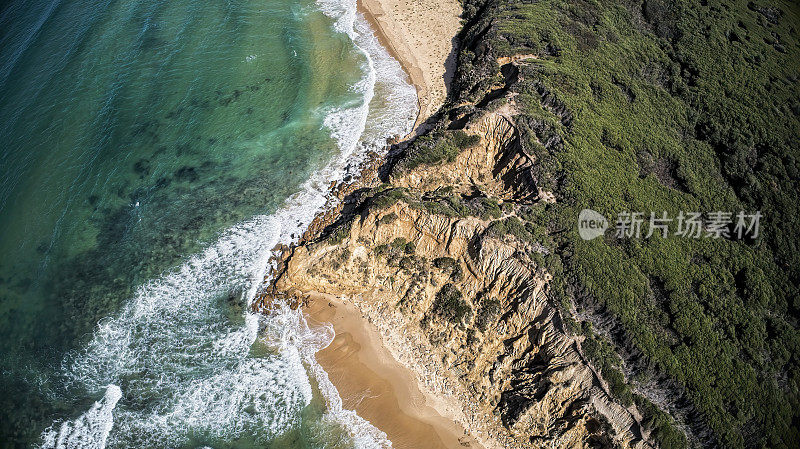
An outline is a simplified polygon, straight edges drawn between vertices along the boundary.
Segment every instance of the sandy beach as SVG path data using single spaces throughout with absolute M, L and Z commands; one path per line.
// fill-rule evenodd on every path
M 335 338 L 330 345 L 315 355 L 342 398 L 344 407 L 353 410 L 387 434 L 395 449 L 419 449 L 482 448 L 455 420 L 443 416 L 430 405 L 438 400 L 423 393 L 413 372 L 396 361 L 383 344 L 379 332 L 351 302 L 327 295 L 310 294 L 303 309 L 311 325 L 329 323 L 335 328 Z M 457 0 L 358 0 L 358 8 L 371 24 L 380 42 L 402 66 L 417 91 L 420 112 L 414 125 L 415 130 L 442 106 L 447 96 L 447 87 L 454 69 L 454 39 L 460 28 L 461 7 Z
M 454 39 L 461 27 L 460 19 L 461 7 L 457 0 L 358 0 L 358 8 L 371 23 L 381 43 L 402 65 L 417 90 L 420 112 L 415 124 L 415 128 L 437 111 L 445 101 L 447 94 L 447 88 L 455 67 Z
M 387 434 L 394 448 L 403 449 L 476 448 L 480 447 L 464 430 L 459 424 L 442 416 L 427 404 L 429 399 L 420 390 L 412 372 L 394 360 L 382 344 L 378 330 L 368 322 L 353 304 L 327 295 L 313 294 L 304 308 L 310 326 L 331 322 L 335 331 L 335 338 L 329 346 L 317 353 L 317 359 L 342 397 L 344 407 L 353 410 Z

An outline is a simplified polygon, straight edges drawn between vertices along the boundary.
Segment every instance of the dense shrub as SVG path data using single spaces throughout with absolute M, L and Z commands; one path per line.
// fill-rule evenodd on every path
M 478 329 L 484 332 L 499 319 L 502 311 L 501 305 L 499 301 L 495 299 L 484 299 L 481 303 L 476 316 L 475 324 Z
M 371 201 L 372 206 L 378 209 L 385 209 L 392 206 L 398 201 L 405 198 L 406 193 L 404 188 L 393 188 L 389 189 L 385 189 L 373 195 Z
M 398 218 L 396 214 L 393 212 L 392 213 L 385 215 L 378 220 L 378 224 L 381 225 L 390 224 L 394 222 Z
M 469 148 L 477 144 L 480 140 L 479 136 L 475 135 L 468 134 L 462 130 L 456 130 L 450 135 L 450 139 L 456 147 L 462 150 Z
M 496 85 L 497 57 L 531 53 L 539 57 L 518 65 L 519 76 L 513 87 L 521 145 L 537 160 L 530 172 L 538 186 L 555 192 L 557 204 L 524 210 L 521 222 L 506 219 L 492 224 L 491 234 L 545 242 L 555 254 L 544 258 L 545 264 L 564 274 L 554 279 L 550 290 L 567 313 L 573 300 L 581 317 L 601 311 L 618 324 L 607 347 L 592 347 L 592 340 L 583 348 L 609 360 L 621 344 L 633 346 L 642 355 L 636 359 L 686 391 L 702 427 L 709 427 L 719 447 L 793 447 L 800 438 L 800 330 L 800 203 L 796 200 L 800 179 L 800 78 L 799 5 L 787 2 L 596 2 L 553 0 L 526 2 L 465 0 L 465 14 L 480 11 L 481 17 L 467 17 L 468 29 L 462 34 L 470 43 L 460 54 L 454 93 L 455 100 L 480 102 L 487 86 Z M 582 240 L 577 233 L 576 216 L 587 206 L 613 220 L 622 211 L 665 212 L 674 217 L 680 211 L 760 211 L 768 218 L 758 239 L 696 239 Z M 686 447 L 686 440 L 661 410 L 634 394 L 662 447 Z M 612 364 L 602 371 L 621 402 L 631 402 L 631 392 L 619 366 Z
M 460 265 L 455 259 L 448 257 L 441 257 L 433 260 L 433 266 L 450 274 L 450 278 L 454 281 L 460 281 L 462 277 L 462 270 Z
M 408 241 L 403 237 L 399 237 L 394 239 L 391 243 L 391 247 L 406 254 L 414 254 L 415 250 L 415 243 Z
M 478 143 L 480 137 L 473 135 L 469 135 L 461 130 L 457 130 L 444 133 L 436 136 L 428 135 L 424 135 L 417 138 L 408 149 L 406 157 L 403 161 L 404 167 L 411 169 L 415 168 L 421 165 L 433 165 L 442 162 L 452 162 L 461 151 Z
M 431 307 L 431 312 L 454 325 L 464 327 L 471 318 L 473 313 L 471 306 L 464 300 L 461 292 L 452 283 L 446 283 L 437 293 L 435 299 Z

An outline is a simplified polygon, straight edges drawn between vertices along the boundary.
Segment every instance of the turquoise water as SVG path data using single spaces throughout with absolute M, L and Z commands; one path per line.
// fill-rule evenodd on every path
M 239 2 L 15 0 L 0 9 L 0 344 L 0 441 L 7 447 L 377 447 L 388 445 L 380 432 L 341 406 L 338 397 L 312 357 L 315 349 L 330 341 L 330 329 L 308 329 L 299 313 L 287 310 L 272 319 L 250 315 L 246 306 L 261 284 L 271 247 L 294 240 L 325 201 L 326 186 L 350 172 L 366 149 L 377 148 L 386 137 L 407 132 L 415 114 L 415 98 L 398 65 L 380 48 L 351 1 L 260 0 Z

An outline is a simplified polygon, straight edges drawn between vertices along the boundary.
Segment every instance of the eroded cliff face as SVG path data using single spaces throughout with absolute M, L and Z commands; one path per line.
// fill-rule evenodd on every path
M 600 447 L 651 448 L 641 430 L 635 408 L 626 409 L 612 400 L 603 381 L 581 355 L 580 341 L 566 332 L 560 312 L 548 299 L 549 274 L 540 265 L 541 256 L 548 251 L 533 238 L 524 239 L 501 223 L 509 223 L 522 208 L 553 200 L 551 196 L 536 187 L 529 173 L 534 160 L 524 152 L 514 125 L 513 103 L 468 121 L 462 131 L 479 139 L 449 162 L 391 172 L 388 183 L 377 187 L 375 181 L 348 197 L 337 221 L 299 245 L 285 251 L 282 265 L 267 301 L 279 296 L 300 301 L 309 294 L 321 293 L 350 298 L 379 329 L 390 352 L 418 375 L 423 388 L 443 398 L 442 406 L 487 447 L 537 447 L 560 448 Z M 458 198 L 457 208 L 449 198 Z
M 419 167 L 406 173 L 395 174 L 392 178 L 392 185 L 428 191 L 447 186 L 462 194 L 478 187 L 488 197 L 504 200 L 529 201 L 536 199 L 538 192 L 533 188 L 535 184 L 528 173 L 533 161 L 522 149 L 516 129 L 512 123 L 513 106 L 508 106 L 500 110 L 487 114 L 481 119 L 465 127 L 464 132 L 480 137 L 479 143 L 463 150 L 456 156 L 455 161 L 444 166 L 433 166 Z

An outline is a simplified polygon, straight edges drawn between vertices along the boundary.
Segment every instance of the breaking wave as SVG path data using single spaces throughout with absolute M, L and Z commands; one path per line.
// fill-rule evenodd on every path
M 381 150 L 386 138 L 409 132 L 416 114 L 416 94 L 399 65 L 379 44 L 363 17 L 357 13 L 355 2 L 319 0 L 318 7 L 335 20 L 334 30 L 347 34 L 364 57 L 363 77 L 351 88 L 362 95 L 359 102 L 326 112 L 324 123 L 341 150 L 327 166 L 313 175 L 274 215 L 257 216 L 222 233 L 214 243 L 179 266 L 139 287 L 117 316 L 100 322 L 89 345 L 66 358 L 62 366 L 70 389 L 103 396 L 78 418 L 54 422 L 42 435 L 42 448 L 74 448 L 212 446 L 217 442 L 242 439 L 262 444 L 302 425 L 303 410 L 313 402 L 315 384 L 324 398 L 325 410 L 320 419 L 319 433 L 348 439 L 353 448 L 383 448 L 392 446 L 385 434 L 343 406 L 337 391 L 313 356 L 334 337 L 331 327 L 310 328 L 300 312 L 284 308 L 271 318 L 251 313 L 249 306 L 265 279 L 272 247 L 293 242 L 328 201 L 329 184 L 353 173 L 368 150 Z

